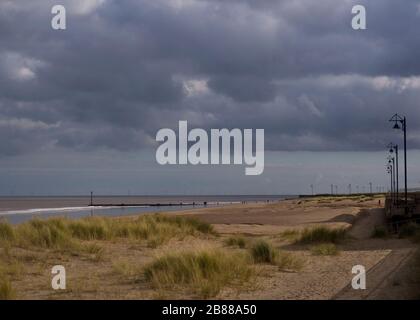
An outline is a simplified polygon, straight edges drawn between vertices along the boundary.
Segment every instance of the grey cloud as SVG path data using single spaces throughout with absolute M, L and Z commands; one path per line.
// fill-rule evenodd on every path
M 98 7 L 78 7 L 82 2 L 62 1 L 69 6 L 68 31 L 55 33 L 49 26 L 53 1 L 4 1 L 0 6 L 0 118 L 18 119 L 0 127 L 1 137 L 0 155 L 25 153 L 35 149 L 59 147 L 81 150 L 102 148 L 130 151 L 149 146 L 159 128 L 176 126 L 179 120 L 189 120 L 190 124 L 208 129 L 217 127 L 262 128 L 266 130 L 267 149 L 274 150 L 378 150 L 396 135 L 389 128 L 387 120 L 395 111 L 409 115 L 411 132 L 409 143 L 410 148 L 420 148 L 418 105 L 420 90 L 416 85 L 406 88 L 403 84 L 420 76 L 420 63 L 417 57 L 420 50 L 418 1 L 411 0 L 399 5 L 390 0 L 365 2 L 368 13 L 368 31 L 356 32 L 350 28 L 351 8 L 356 1 L 217 1 L 166 1 L 108 0 Z M 190 94 L 185 90 L 183 80 L 201 80 L 207 84 L 207 91 Z M 44 123 L 45 127 L 22 128 L 22 121 Z M 373 81 L 388 75 L 389 85 L 375 86 Z

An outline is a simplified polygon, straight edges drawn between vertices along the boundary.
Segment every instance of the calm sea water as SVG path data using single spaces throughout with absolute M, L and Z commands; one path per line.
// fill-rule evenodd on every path
M 89 206 L 91 197 L 81 196 L 51 197 L 0 197 L 0 219 L 4 219 L 14 224 L 23 222 L 35 218 L 45 218 L 57 216 L 63 216 L 74 219 L 92 216 L 123 216 L 157 212 L 165 212 L 185 210 L 204 207 L 204 202 L 206 202 L 206 207 L 220 206 L 233 204 L 259 202 L 271 202 L 280 201 L 286 198 L 294 198 L 294 196 L 274 195 L 263 196 L 259 195 L 239 195 L 233 196 L 228 196 L 95 196 L 93 199 L 94 207 Z M 147 204 L 160 204 L 160 206 L 150 206 Z M 190 205 L 195 202 L 195 206 Z M 119 206 L 122 204 L 126 206 Z

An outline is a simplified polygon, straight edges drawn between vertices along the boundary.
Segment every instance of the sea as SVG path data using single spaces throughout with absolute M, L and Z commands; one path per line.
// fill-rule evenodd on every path
M 13 224 L 21 223 L 36 218 L 65 217 L 73 219 L 96 216 L 106 216 L 115 217 L 120 216 L 139 215 L 147 213 L 172 212 L 197 209 L 198 208 L 213 207 L 247 203 L 275 202 L 298 197 L 294 195 L 228 195 L 166 196 L 135 196 L 130 196 L 81 196 L 0 196 L 0 220 L 5 220 Z

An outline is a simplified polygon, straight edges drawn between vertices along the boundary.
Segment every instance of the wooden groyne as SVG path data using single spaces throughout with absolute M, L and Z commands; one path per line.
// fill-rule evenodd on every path
M 172 206 L 207 206 L 207 202 L 196 202 L 188 203 L 180 202 L 178 203 L 128 203 L 130 204 L 122 203 L 103 203 L 105 204 L 99 203 L 98 204 L 92 203 L 88 205 L 91 207 L 151 207 Z

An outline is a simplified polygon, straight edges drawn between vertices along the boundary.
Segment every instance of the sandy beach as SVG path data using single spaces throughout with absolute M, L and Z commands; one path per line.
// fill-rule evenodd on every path
M 7 255 L 9 260 L 19 265 L 18 269 L 11 277 L 17 299 L 180 299 L 204 298 L 188 287 L 172 288 L 157 288 L 144 279 L 142 268 L 158 257 L 169 253 L 209 249 L 222 250 L 230 254 L 240 254 L 246 251 L 248 245 L 260 240 L 268 242 L 275 248 L 288 256 L 298 268 L 282 268 L 274 264 L 252 264 L 253 276 L 243 283 L 224 286 L 210 298 L 224 299 L 414 299 L 419 297 L 419 261 L 416 243 L 393 236 L 382 238 L 371 238 L 375 227 L 384 225 L 383 199 L 379 197 L 353 197 L 336 198 L 320 197 L 282 201 L 277 203 L 240 204 L 222 207 L 187 210 L 175 214 L 180 217 L 197 219 L 214 226 L 215 234 L 190 234 L 174 237 L 158 245 L 126 239 L 96 240 L 85 241 L 101 249 L 75 253 L 60 250 L 11 247 L 1 249 L 0 255 Z M 316 244 L 297 242 L 295 238 L 303 232 L 320 226 L 333 230 L 346 229 L 346 239 L 333 244 L 334 254 L 316 254 Z M 68 290 L 55 291 L 50 288 L 52 266 L 59 264 L 66 266 Z M 351 272 L 353 265 L 363 265 L 367 272 L 367 290 L 353 290 L 350 285 L 353 276 Z M 240 237 L 248 244 L 242 247 L 226 245 L 231 237 Z

